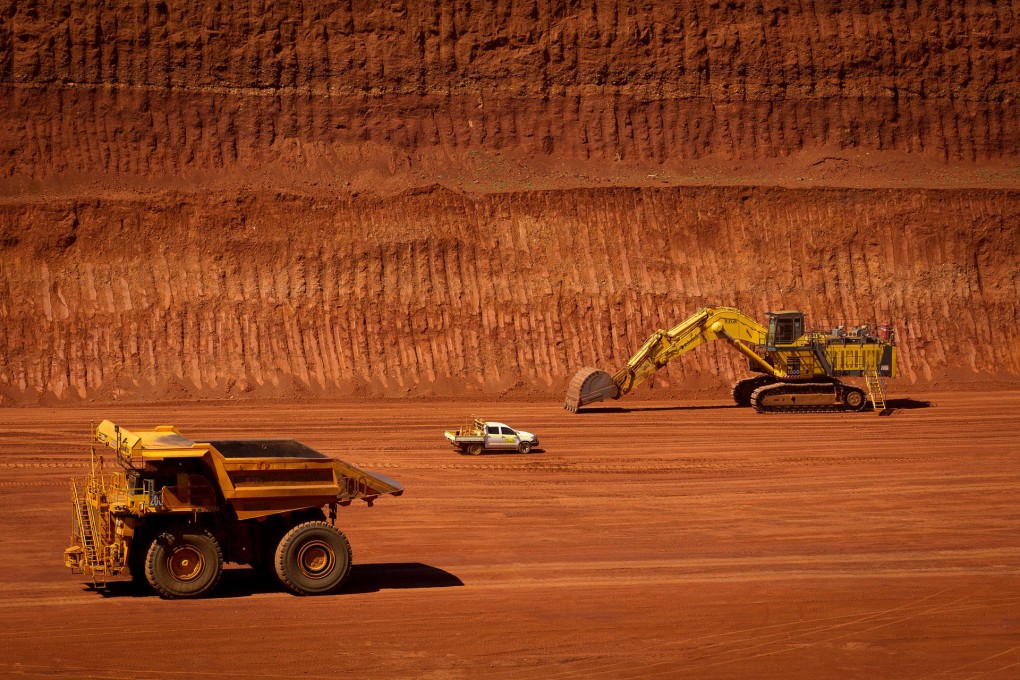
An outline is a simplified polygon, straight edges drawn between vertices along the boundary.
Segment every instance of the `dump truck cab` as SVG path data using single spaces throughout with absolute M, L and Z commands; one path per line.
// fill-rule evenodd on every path
M 113 449 L 119 469 L 108 472 L 94 462 L 87 478 L 71 481 L 73 509 L 72 544 L 65 552 L 65 565 L 92 578 L 96 585 L 105 585 L 106 578 L 128 570 L 136 581 L 146 581 L 163 597 L 198 597 L 213 590 L 225 561 L 250 565 L 276 577 L 288 589 L 299 594 L 329 593 L 339 588 L 349 573 L 352 552 L 345 536 L 334 525 L 337 509 L 360 499 L 370 504 L 382 495 L 401 495 L 402 485 L 382 475 L 370 473 L 290 439 L 191 440 L 170 425 L 133 433 L 106 420 L 93 430 L 94 442 Z

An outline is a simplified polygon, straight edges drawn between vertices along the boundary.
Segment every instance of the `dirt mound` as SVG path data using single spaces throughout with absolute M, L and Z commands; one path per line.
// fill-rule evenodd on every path
M 1004 342 L 1016 324 L 1020 123 L 1019 23 L 1009 4 L 945 2 L 907 4 L 802 2 L 795 7 L 709 2 L 654 6 L 629 2 L 598 3 L 597 9 L 545 1 L 456 7 L 421 3 L 152 4 L 71 2 L 0 6 L 0 401 L 231 396 L 557 394 L 581 364 L 616 366 L 655 328 L 676 322 L 701 304 L 734 304 L 757 316 L 774 307 L 802 307 L 816 325 L 893 319 L 900 337 L 902 371 L 911 384 L 977 380 L 1015 384 L 1020 376 L 1018 349 Z M 655 390 L 682 382 L 686 389 L 721 389 L 741 368 L 725 349 L 707 348 L 657 379 Z

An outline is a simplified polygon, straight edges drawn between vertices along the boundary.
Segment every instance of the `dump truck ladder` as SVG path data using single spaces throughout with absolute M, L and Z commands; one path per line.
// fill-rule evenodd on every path
M 887 409 L 885 391 L 882 378 L 876 369 L 868 369 L 864 372 L 867 388 L 875 411 L 881 414 Z
M 107 567 L 104 550 L 97 546 L 95 517 L 91 505 L 87 499 L 82 499 L 79 494 L 77 484 L 72 479 L 71 488 L 73 503 L 76 510 L 77 532 L 76 538 L 80 539 L 82 550 L 84 557 L 83 574 L 91 576 L 95 586 L 101 588 L 106 586 Z

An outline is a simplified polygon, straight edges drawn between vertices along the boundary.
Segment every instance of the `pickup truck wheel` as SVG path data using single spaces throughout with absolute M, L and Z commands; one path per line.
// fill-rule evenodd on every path
M 312 521 L 299 524 L 284 535 L 276 551 L 275 560 L 276 573 L 281 583 L 292 592 L 299 595 L 309 595 L 330 593 L 338 589 L 349 575 L 352 563 L 351 548 L 345 535 L 333 526 L 323 521 Z
M 530 453 L 532 446 L 530 442 L 523 441 L 518 444 L 518 451 L 522 454 L 526 454 Z
M 466 447 L 466 452 L 470 455 L 476 456 L 481 454 L 483 448 L 481 444 L 477 443 L 473 443 Z
M 209 532 L 197 527 L 186 527 L 160 533 L 148 548 L 145 561 L 145 572 L 147 580 L 160 596 L 166 599 L 182 598 L 198 598 L 210 592 L 219 582 L 223 568 L 222 550 L 218 542 Z

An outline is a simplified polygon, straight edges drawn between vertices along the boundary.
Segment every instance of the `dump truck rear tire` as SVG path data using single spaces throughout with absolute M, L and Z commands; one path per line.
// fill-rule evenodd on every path
M 276 550 L 275 563 L 277 577 L 284 586 L 295 594 L 303 595 L 324 594 L 337 590 L 349 575 L 352 563 L 352 552 L 346 536 L 333 526 L 321 521 L 310 521 L 298 525 L 285 534 Z
M 210 592 L 218 583 L 222 574 L 223 564 L 222 550 L 217 540 L 208 532 L 198 527 L 186 527 L 161 533 L 153 541 L 148 550 L 145 562 L 146 579 L 161 597 L 168 599 L 199 598 Z

